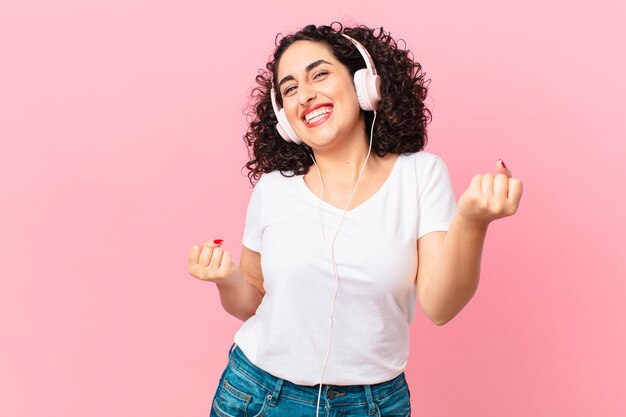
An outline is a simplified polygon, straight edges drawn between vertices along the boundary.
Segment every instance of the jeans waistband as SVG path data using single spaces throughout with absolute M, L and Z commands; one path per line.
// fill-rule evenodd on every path
M 229 352 L 229 363 L 246 377 L 273 393 L 274 400 L 277 401 L 279 394 L 314 404 L 317 402 L 319 391 L 319 384 L 312 386 L 299 385 L 275 376 L 254 365 L 234 343 Z M 322 398 L 328 397 L 334 404 L 355 404 L 368 403 L 373 404 L 374 400 L 380 400 L 394 393 L 397 389 L 401 389 L 406 383 L 404 372 L 391 380 L 371 385 L 331 385 L 323 384 L 322 389 Z

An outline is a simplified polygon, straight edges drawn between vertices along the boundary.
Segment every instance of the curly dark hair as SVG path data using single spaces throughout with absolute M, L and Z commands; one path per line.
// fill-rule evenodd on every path
M 381 92 L 382 100 L 377 110 L 372 151 L 382 157 L 389 153 L 398 154 L 421 151 L 427 143 L 426 125 L 431 121 L 431 113 L 424 104 L 430 80 L 425 78 L 421 65 L 412 59 L 412 53 L 406 49 L 400 49 L 397 42 L 382 27 L 377 31 L 366 26 L 344 27 L 337 21 L 328 26 L 309 25 L 295 33 L 281 38 L 281 33 L 276 36 L 276 49 L 265 70 L 260 70 L 256 77 L 257 87 L 252 90 L 250 104 L 247 112 L 249 127 L 243 138 L 248 148 L 250 161 L 245 164 L 250 182 L 253 186 L 262 174 L 278 170 L 285 176 L 304 175 L 313 163 L 308 145 L 284 141 L 276 129 L 277 120 L 273 110 L 270 98 L 272 83 L 277 84 L 276 68 L 285 50 L 296 41 L 305 40 L 323 43 L 329 47 L 335 57 L 346 66 L 352 75 L 358 70 L 366 67 L 364 59 L 352 43 L 340 33 L 346 34 L 361 43 L 371 55 L 381 79 Z M 374 113 L 367 110 L 365 114 L 365 129 L 368 138 Z M 277 101 L 282 105 L 282 99 L 278 93 Z

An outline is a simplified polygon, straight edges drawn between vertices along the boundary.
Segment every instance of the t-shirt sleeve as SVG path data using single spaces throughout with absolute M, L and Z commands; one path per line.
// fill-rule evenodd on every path
M 428 233 L 435 231 L 447 231 L 451 220 L 456 210 L 456 201 L 452 184 L 446 163 L 439 157 L 434 155 L 421 163 L 418 163 L 419 211 L 418 233 L 417 239 Z
M 243 245 L 253 251 L 261 253 L 262 249 L 262 242 L 263 226 L 261 220 L 262 216 L 263 200 L 262 182 L 263 176 L 254 187 L 250 197 L 247 210 L 246 219 L 242 241 Z

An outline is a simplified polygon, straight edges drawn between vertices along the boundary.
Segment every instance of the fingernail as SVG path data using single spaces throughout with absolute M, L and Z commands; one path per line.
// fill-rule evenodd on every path
M 499 160 L 504 168 L 507 168 L 503 160 L 501 159 L 499 159 Z
M 223 241 L 223 239 L 216 239 L 215 241 L 214 239 L 214 244 L 221 244 Z

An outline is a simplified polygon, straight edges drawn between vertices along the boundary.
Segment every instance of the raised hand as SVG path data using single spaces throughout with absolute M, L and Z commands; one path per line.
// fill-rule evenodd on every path
M 189 253 L 189 273 L 193 276 L 201 280 L 214 282 L 217 284 L 221 284 L 225 283 L 234 276 L 237 270 L 237 266 L 232 261 L 232 256 L 229 251 L 225 251 L 221 248 L 222 240 L 208 240 L 201 246 L 193 246 Z
M 463 221 L 473 225 L 486 227 L 493 220 L 513 215 L 518 209 L 523 187 L 520 179 L 512 178 L 511 171 L 507 168 L 502 160 L 498 160 L 496 167 L 496 175 L 489 173 L 475 175 L 472 179 L 469 188 L 460 196 L 457 206 L 457 213 Z

